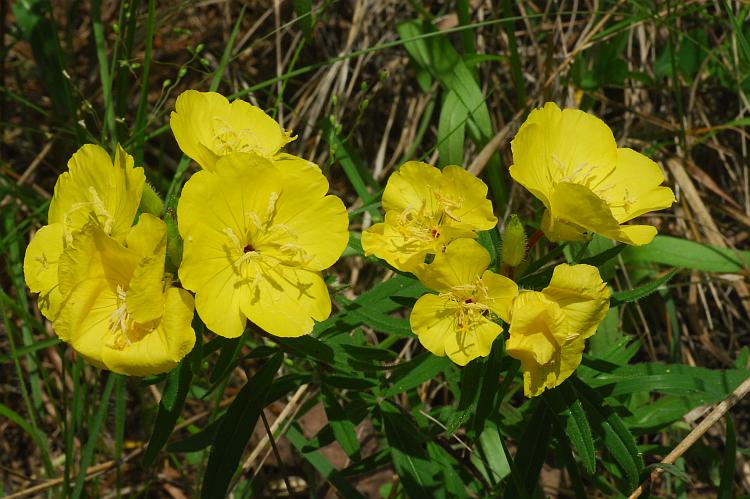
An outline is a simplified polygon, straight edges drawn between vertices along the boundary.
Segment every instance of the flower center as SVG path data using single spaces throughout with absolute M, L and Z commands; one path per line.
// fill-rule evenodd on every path
M 305 266 L 313 257 L 298 241 L 299 237 L 297 233 L 288 226 L 277 222 L 276 218 L 278 201 L 280 196 L 279 192 L 271 192 L 264 212 L 249 211 L 245 213 L 245 232 L 240 234 L 230 227 L 225 227 L 223 231 L 230 243 L 227 248 L 227 254 L 231 261 L 234 271 L 253 287 L 261 280 L 261 268 L 268 266 L 272 267 L 281 264 L 293 267 Z
M 479 276 L 477 276 L 472 284 L 459 285 L 451 287 L 450 291 L 440 294 L 441 297 L 446 297 L 452 302 L 455 309 L 455 314 L 454 318 L 457 328 L 461 331 L 465 333 L 478 323 L 487 319 L 490 314 L 490 308 L 486 303 L 489 298 L 487 289 Z
M 461 222 L 455 211 L 461 208 L 463 200 L 455 200 L 433 191 L 434 199 L 424 202 L 418 209 L 412 206 L 407 206 L 401 213 L 398 220 L 397 230 L 412 244 L 432 246 L 444 235 L 443 227 L 453 222 Z
M 215 117 L 213 123 L 213 142 L 210 146 L 217 155 L 222 156 L 234 152 L 258 152 L 259 148 L 258 138 L 254 132 L 250 129 L 235 129 L 225 118 Z
M 127 291 L 118 284 L 116 289 L 117 299 L 117 305 L 110 317 L 110 331 L 113 335 L 113 344 L 108 346 L 118 350 L 123 350 L 142 337 L 142 334 L 138 334 L 136 325 L 129 313 L 128 314 L 126 303 Z

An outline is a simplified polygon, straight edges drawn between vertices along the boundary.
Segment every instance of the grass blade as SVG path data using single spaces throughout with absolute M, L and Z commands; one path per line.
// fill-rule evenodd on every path
M 245 384 L 229 407 L 219 426 L 211 449 L 202 484 L 201 497 L 206 498 L 224 497 L 231 479 L 239 463 L 241 456 L 264 406 L 266 397 L 271 387 L 272 381 L 281 364 L 283 358 L 283 354 L 277 354 L 254 376 Z
M 75 499 L 81 497 L 86 479 L 88 469 L 91 464 L 100 433 L 106 417 L 109 406 L 109 400 L 116 380 L 120 375 L 110 372 L 101 397 L 97 399 L 99 404 L 93 420 L 88 428 L 88 440 L 84 448 L 79 467 L 79 470 L 71 497 Z

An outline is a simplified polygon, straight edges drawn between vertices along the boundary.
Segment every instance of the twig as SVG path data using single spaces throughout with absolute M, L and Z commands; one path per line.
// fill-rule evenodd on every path
M 293 411 L 300 405 L 300 399 L 306 394 L 309 384 L 305 384 L 300 386 L 271 426 L 271 434 L 275 434 L 279 427 L 289 415 Z M 269 442 L 269 436 L 265 435 L 258 445 L 253 450 L 242 466 L 243 473 L 250 469 L 262 451 L 265 449 Z
M 721 402 L 671 451 L 660 463 L 663 464 L 672 464 L 680 457 L 718 421 L 740 400 L 750 391 L 750 376 L 738 386 L 726 399 Z M 657 468 L 651 473 L 650 477 L 635 489 L 628 499 L 637 499 L 643 492 L 648 481 L 654 481 L 663 472 L 663 468 Z
M 293 489 L 289 483 L 286 468 L 281 457 L 275 442 L 272 431 L 269 425 L 263 409 L 260 412 L 260 416 L 266 431 L 266 435 L 268 438 L 272 449 L 281 470 L 282 478 L 286 487 L 289 497 L 294 498 L 295 496 Z

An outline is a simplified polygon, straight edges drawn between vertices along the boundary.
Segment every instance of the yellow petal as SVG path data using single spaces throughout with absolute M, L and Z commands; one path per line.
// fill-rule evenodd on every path
M 328 189 L 328 182 L 316 165 L 298 158 L 292 159 L 287 154 L 286 159 L 274 162 L 282 179 L 283 187 L 276 202 L 275 214 L 273 218 L 273 226 L 279 226 L 267 240 L 270 244 L 267 253 L 283 261 L 294 262 L 295 253 L 306 257 L 304 267 L 311 270 L 323 270 L 334 264 L 339 258 L 348 243 L 348 217 L 346 209 L 341 199 L 335 196 L 324 196 Z M 263 242 L 259 241 L 256 246 L 259 251 L 264 252 Z M 303 252 L 288 251 L 297 247 Z
M 586 229 L 603 235 L 607 233 L 619 231 L 619 225 L 613 216 L 607 203 L 596 195 L 588 188 L 582 185 L 568 182 L 560 182 L 555 189 L 551 201 L 551 215 L 566 222 L 574 224 Z
M 574 265 L 562 264 L 555 267 L 550 284 L 542 292 L 547 298 L 557 303 L 567 318 L 567 322 L 571 332 L 581 335 L 584 339 L 593 335 L 609 309 L 610 290 L 602 280 L 598 268 L 584 264 Z
M 590 182 L 596 183 L 607 176 L 615 166 L 617 160 L 616 143 L 609 127 L 599 118 L 576 109 L 561 109 L 551 101 L 542 108 L 532 111 L 511 144 L 514 164 L 510 168 L 511 176 L 544 203 L 546 207 L 550 207 L 552 193 L 555 183 L 567 177 L 573 178 L 585 173 Z
M 628 148 L 619 148 L 618 153 L 618 159 L 616 168 L 606 181 L 608 188 L 604 193 L 609 203 L 622 207 L 613 211 L 620 224 L 646 213 L 671 207 L 675 200 L 674 194 L 670 188 L 661 186 L 665 179 L 661 170 L 657 164 L 646 156 Z
M 477 357 L 485 357 L 490 353 L 493 342 L 503 331 L 502 326 L 486 320 L 472 324 L 466 330 L 456 329 L 453 334 L 447 336 L 445 343 L 445 350 L 450 359 L 460 366 L 464 366 Z
M 134 158 L 118 145 L 115 152 L 112 174 L 112 189 L 111 194 L 107 196 L 107 211 L 113 215 L 113 226 L 110 235 L 118 241 L 124 241 L 131 228 L 141 199 L 145 181 L 145 176 L 142 167 L 134 168 Z
M 273 157 L 273 163 L 278 166 L 281 173 L 285 176 L 284 185 L 289 185 L 293 182 L 297 185 L 301 184 L 307 187 L 306 191 L 309 196 L 323 196 L 329 191 L 329 185 L 328 181 L 317 164 L 299 157 L 285 153 L 279 153 Z
M 159 319 L 164 311 L 164 267 L 166 251 L 166 224 L 160 219 L 144 212 L 139 218 L 138 224 L 132 228 L 127 239 L 128 248 L 136 253 L 141 258 L 130 281 L 126 300 L 127 310 L 136 322 L 145 323 Z
M 629 244 L 638 246 L 648 244 L 653 240 L 657 233 L 657 229 L 653 226 L 647 225 L 622 225 L 617 233 L 602 234 L 612 239 Z
M 60 258 L 58 274 L 61 294 L 66 295 L 82 281 L 94 279 L 104 279 L 114 283 L 128 283 L 132 276 L 138 263 L 138 257 L 105 233 L 97 223 L 91 222 L 75 235 L 72 243 L 66 247 Z
M 425 163 L 416 161 L 410 161 L 405 163 L 393 174 L 389 178 L 382 196 L 382 208 L 387 211 L 392 210 L 400 212 L 409 209 L 418 210 L 424 206 L 430 216 L 435 204 L 429 201 L 434 199 L 434 193 L 443 182 L 440 169 Z
M 418 277 L 428 288 L 442 292 L 448 291 L 455 286 L 473 285 L 487 268 L 490 262 L 490 257 L 486 249 L 480 244 L 472 239 L 461 238 L 451 242 L 447 247 L 444 253 L 436 255 L 432 263 L 419 269 L 417 273 Z
M 112 371 L 128 375 L 141 376 L 151 375 L 166 372 L 174 368 L 186 354 L 192 350 L 195 340 L 195 333 L 191 326 L 193 315 L 193 298 L 188 292 L 177 288 L 169 288 L 165 295 L 165 313 L 157 327 L 136 341 L 122 348 L 115 348 L 111 345 L 104 345 L 102 352 L 103 363 Z
M 230 108 L 226 118 L 230 126 L 239 132 L 246 148 L 267 156 L 274 156 L 281 148 L 294 139 L 272 118 L 261 109 L 237 98 L 230 104 Z
M 132 250 L 141 257 L 146 257 L 157 256 L 164 253 L 166 240 L 166 225 L 164 221 L 153 215 L 143 212 L 140 216 L 136 225 L 132 227 L 126 239 L 126 244 L 128 248 Z
M 450 299 L 431 294 L 426 294 L 419 298 L 415 304 L 410 316 L 410 323 L 412 331 L 417 335 L 420 342 L 427 350 L 438 356 L 444 356 L 446 341 L 451 335 L 455 335 L 454 322 L 455 307 L 450 307 Z
M 56 317 L 63 298 L 58 286 L 58 261 L 63 251 L 64 229 L 62 223 L 54 223 L 38 230 L 30 242 L 25 252 L 23 269 L 26 282 L 32 292 L 39 293 L 38 306 L 43 315 L 53 322 Z
M 235 271 L 230 264 L 220 264 L 221 260 L 202 261 L 198 252 L 189 251 L 187 242 L 184 255 L 179 271 L 180 279 L 184 287 L 196 293 L 195 304 L 196 310 L 207 327 L 216 334 L 229 338 L 239 337 L 244 331 L 246 324 L 246 318 L 240 310 L 240 304 L 243 298 L 243 284 L 240 277 Z
M 249 288 L 245 299 L 241 304 L 242 311 L 251 321 L 272 335 L 283 337 L 297 337 L 311 332 L 315 322 L 327 319 L 331 311 L 331 302 L 326 285 L 320 273 L 308 270 L 277 265 L 275 266 L 261 265 L 262 276 L 256 286 Z
M 373 225 L 362 233 L 362 248 L 367 256 L 374 255 L 384 260 L 397 269 L 403 272 L 411 272 L 416 274 L 423 265 L 427 255 L 434 255 L 440 253 L 445 242 L 454 239 L 459 235 L 471 238 L 477 236 L 473 231 L 449 228 L 446 233 L 441 233 L 433 238 L 425 229 L 424 234 L 416 235 L 400 222 L 400 214 L 394 211 L 390 211 L 385 213 L 385 222 Z
M 94 329 L 102 327 L 109 328 L 113 321 L 112 315 L 117 308 L 116 302 L 110 303 L 111 295 L 117 297 L 117 290 L 125 291 L 136 268 L 139 260 L 138 256 L 107 235 L 96 222 L 91 222 L 74 235 L 72 243 L 68 245 L 60 256 L 58 272 L 60 292 L 66 299 L 54 324 L 55 332 L 64 340 L 73 342 L 83 334 L 90 334 L 82 329 L 85 321 L 85 328 Z M 93 355 L 90 347 L 84 355 L 95 359 L 100 358 Z M 99 324 L 94 328 L 93 323 L 98 321 L 108 323 L 103 326 Z M 106 296 L 98 297 L 103 292 Z
M 505 322 L 510 322 L 510 310 L 514 300 L 518 293 L 518 288 L 515 282 L 506 277 L 487 270 L 482 274 L 481 281 L 487 292 L 487 297 L 481 301 L 486 305 L 498 316 Z
M 118 147 L 114 164 L 105 150 L 93 144 L 88 144 L 81 147 L 71 158 L 68 163 L 69 171 L 62 174 L 56 183 L 54 196 L 50 204 L 49 217 L 50 223 L 63 223 L 68 234 L 80 229 L 93 217 L 97 219 L 107 233 L 119 241 L 124 240 L 132 225 L 141 197 L 145 180 L 143 168 L 133 168 L 133 158 Z
M 213 169 L 219 157 L 232 152 L 252 152 L 271 158 L 287 143 L 293 139 L 269 116 L 260 109 L 244 101 L 237 99 L 230 104 L 226 98 L 215 92 L 201 92 L 189 90 L 179 96 L 175 105 L 176 110 L 170 115 L 170 125 L 181 150 L 209 171 Z
M 456 207 L 449 210 L 449 223 L 469 227 L 473 230 L 489 230 L 497 224 L 497 219 L 494 215 L 491 201 L 487 197 L 488 187 L 484 182 L 461 167 L 455 165 L 445 166 L 442 173 L 440 194 L 456 203 Z
M 548 240 L 553 242 L 564 241 L 586 241 L 591 239 L 591 235 L 587 233 L 586 229 L 552 216 L 549 209 L 545 209 L 542 217 L 541 228 Z
M 425 256 L 428 252 L 433 253 L 437 251 L 432 243 L 428 247 L 424 244 L 408 239 L 403 232 L 397 230 L 398 224 L 394 223 L 376 223 L 363 232 L 361 238 L 361 243 L 366 256 L 375 255 L 397 269 L 404 272 L 413 272 L 424 263 Z M 386 220 L 399 217 L 395 212 L 387 212 L 385 216 Z
M 112 160 L 106 151 L 99 146 L 92 144 L 86 144 L 79 148 L 72 156 L 68 162 L 68 171 L 60 175 L 56 183 L 48 214 L 49 223 L 65 223 L 66 219 L 74 216 L 78 217 L 78 206 L 90 203 L 90 187 L 99 195 L 108 193 L 111 186 L 107 181 L 112 175 Z M 83 212 L 80 216 L 80 221 L 75 224 L 76 228 L 81 228 L 88 220 L 87 212 Z
M 101 278 L 82 280 L 72 291 L 66 304 L 64 318 L 69 335 L 66 339 L 76 351 L 83 355 L 89 362 L 99 367 L 105 367 L 102 357 L 103 347 L 107 344 L 112 344 L 114 340 L 113 332 L 113 317 L 118 307 L 118 298 L 117 293 L 111 282 Z M 57 331 L 57 322 L 54 327 Z
M 509 333 L 510 337 L 506 345 L 506 350 L 509 355 L 520 360 L 524 374 L 525 396 L 536 396 L 545 389 L 556 386 L 573 371 L 567 372 L 569 354 L 565 349 L 577 335 L 571 335 L 566 316 L 557 304 L 541 293 L 532 291 L 521 292 L 513 304 Z M 580 342 L 582 351 L 583 345 L 582 338 Z M 563 361 L 568 362 L 564 367 Z
M 540 395 L 545 389 L 557 387 L 568 378 L 575 370 L 581 361 L 584 341 L 581 337 L 568 343 L 560 352 L 559 362 L 540 365 L 537 364 L 535 367 L 528 370 L 524 368 L 524 393 L 526 397 L 532 397 Z
M 190 228 L 200 225 L 216 228 L 220 231 L 230 231 L 239 239 L 243 238 L 252 224 L 251 213 L 259 218 L 265 215 L 269 208 L 270 195 L 280 193 L 282 188 L 279 175 L 275 175 L 276 169 L 271 161 L 254 154 L 234 153 L 223 157 L 218 161 L 213 172 L 201 171 L 192 176 L 185 185 L 177 209 L 179 232 L 186 241 L 190 236 Z
M 187 90 L 178 96 L 175 105 L 175 109 L 170 116 L 170 127 L 181 150 L 206 170 L 212 170 L 219 156 L 210 148 L 214 141 L 214 130 L 213 126 L 214 116 L 223 116 L 225 113 L 224 109 L 230 107 L 227 99 L 219 94 L 212 92 L 200 92 L 193 90 Z

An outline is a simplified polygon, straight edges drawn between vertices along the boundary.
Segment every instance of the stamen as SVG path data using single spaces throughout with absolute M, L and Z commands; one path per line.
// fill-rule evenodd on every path
M 225 227 L 222 232 L 229 237 L 232 242 L 234 243 L 235 247 L 240 248 L 244 247 L 236 233 L 234 232 L 232 228 L 226 227 Z

